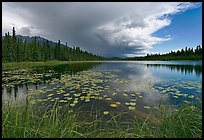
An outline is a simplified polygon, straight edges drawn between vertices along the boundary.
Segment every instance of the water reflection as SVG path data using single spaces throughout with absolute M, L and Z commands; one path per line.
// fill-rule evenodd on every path
M 144 104 L 149 106 L 158 105 L 162 102 L 165 102 L 168 100 L 168 96 L 159 94 L 158 90 L 154 89 L 149 89 L 150 84 L 149 86 L 148 82 L 152 84 L 153 85 L 163 81 L 163 79 L 154 74 L 152 70 L 148 68 L 146 64 L 130 63 L 123 62 L 119 63 L 118 62 L 116 63 L 106 63 L 102 65 L 98 66 L 96 70 L 104 70 L 106 71 L 111 70 L 115 73 L 117 73 L 118 78 L 119 78 L 123 80 L 128 80 L 128 82 L 126 86 L 124 87 L 119 86 L 115 86 L 115 83 L 111 82 L 108 84 L 113 88 L 119 88 L 123 91 L 129 91 L 127 92 L 136 91 L 140 93 L 142 97 L 137 99 L 137 108 L 141 110 L 143 110 L 143 108 Z M 118 96 L 115 98 L 120 98 L 120 102 L 124 102 L 127 100 L 122 96 Z M 131 97 L 129 97 L 129 100 L 131 100 Z M 162 101 L 161 100 L 162 97 Z
M 186 75 L 194 73 L 199 76 L 202 74 L 202 65 L 178 65 L 162 64 L 147 64 L 147 67 L 153 67 L 161 69 L 162 68 L 167 68 L 171 70 L 172 71 L 177 71 L 185 74 Z
M 137 101 L 139 106 L 144 104 L 152 106 L 162 104 L 162 103 L 171 101 L 172 104 L 182 104 L 181 99 L 185 99 L 189 101 L 193 101 L 185 97 L 179 97 L 179 100 L 175 101 L 174 94 L 170 95 L 166 94 L 171 92 L 170 88 L 175 90 L 171 91 L 175 93 L 193 94 L 197 96 L 202 95 L 201 89 L 202 87 L 196 85 L 201 85 L 202 81 L 202 65 L 183 65 L 185 64 L 180 65 L 166 64 L 147 64 L 131 62 L 130 63 L 124 62 L 113 62 L 111 63 L 109 62 L 99 66 L 95 70 L 102 70 L 106 71 L 111 70 L 115 72 L 119 78 L 124 80 L 128 80 L 128 84 L 125 87 L 115 86 L 113 82 L 110 82 L 111 87 L 119 88 L 124 91 L 124 90 L 129 91 L 137 91 L 142 94 L 142 98 L 138 101 Z M 156 88 L 150 88 L 155 85 L 159 86 L 160 90 Z M 173 84 L 178 84 L 176 90 Z M 162 85 L 161 83 L 165 83 L 165 81 L 167 86 Z M 124 97 L 118 97 L 122 100 L 124 100 Z M 188 85 L 187 82 L 193 82 Z M 181 96 L 183 95 L 177 94 Z

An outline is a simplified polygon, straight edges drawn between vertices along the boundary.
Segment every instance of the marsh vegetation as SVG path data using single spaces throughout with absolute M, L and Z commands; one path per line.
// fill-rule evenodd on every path
M 3 137 L 84 137 L 88 138 L 95 137 L 156 137 L 201 137 L 202 131 L 202 67 L 201 63 L 192 64 L 192 63 L 178 65 L 173 63 L 166 65 L 156 62 L 149 65 L 143 62 L 129 62 L 95 62 L 58 64 L 48 65 L 43 64 L 20 68 L 17 65 L 15 69 L 10 69 L 9 65 L 4 65 L 2 76 L 2 119 Z

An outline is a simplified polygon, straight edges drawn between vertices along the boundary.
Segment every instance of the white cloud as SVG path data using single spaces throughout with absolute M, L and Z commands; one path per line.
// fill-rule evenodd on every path
M 12 8 L 13 4 L 12 6 L 12 3 L 4 3 L 3 1 L 2 6 L 3 7 L 2 10 L 3 8 L 2 13 L 2 27 L 3 25 L 2 29 L 3 29 L 2 35 L 4 35 L 4 33 L 12 30 L 12 27 L 14 27 L 18 30 L 19 30 L 23 27 L 25 27 L 29 25 L 24 21 L 23 17 L 19 16 L 16 12 L 16 9 Z
M 135 9 L 135 13 L 131 15 L 132 16 L 128 15 L 127 16 L 108 23 L 99 27 L 97 31 L 99 35 L 103 37 L 107 42 L 114 46 L 121 46 L 132 47 L 136 49 L 137 50 L 138 48 L 144 52 L 149 49 L 150 49 L 156 44 L 162 43 L 163 41 L 167 41 L 171 39 L 169 34 L 164 37 L 156 37 L 152 35 L 152 34 L 161 29 L 171 24 L 171 20 L 169 16 L 170 15 L 182 12 L 196 6 L 195 4 L 189 3 L 185 2 L 187 3 L 165 3 L 153 4 L 151 5 L 151 9 L 149 5 L 143 6 L 144 10 L 150 8 L 151 14 L 150 12 L 136 11 Z M 134 56 L 138 54 L 136 53 L 132 53 L 134 54 L 124 54 L 127 56 Z M 136 24 L 139 22 L 141 24 Z M 135 17 L 139 17 L 140 18 L 135 18 Z M 143 13 L 142 17 L 141 13 Z
M 161 29 L 170 25 L 172 20 L 170 16 L 171 15 L 183 12 L 189 9 L 199 6 L 201 4 L 185 2 L 184 3 L 168 2 L 133 2 L 113 3 L 115 2 L 108 3 L 104 2 L 94 3 L 84 3 L 80 2 L 74 3 L 35 3 L 28 2 L 22 3 L 11 3 L 3 2 L 2 13 L 2 36 L 6 32 L 11 31 L 14 25 L 16 28 L 17 34 L 19 33 L 23 35 L 38 35 L 49 39 L 55 41 L 59 39 L 64 43 L 67 42 L 71 45 L 79 45 L 83 49 L 100 55 L 109 56 L 117 56 L 121 57 L 123 55 L 129 56 L 145 54 L 145 51 L 148 51 L 155 45 L 171 39 L 171 35 L 160 36 L 160 37 L 152 35 Z
M 32 14 L 29 10 L 15 6 L 15 3 L 8 2 L 10 3 L 3 2 L 2 5 L 2 31 L 3 29 L 2 35 L 9 31 L 11 34 L 12 30 L 12 29 L 14 26 L 17 34 L 26 35 L 26 36 L 29 35 L 33 36 L 38 35 L 42 35 L 42 36 L 46 34 L 45 31 L 43 34 L 42 32 L 43 30 L 39 28 L 36 27 L 36 25 L 32 25 L 32 23 L 30 23 L 28 18 L 29 16 L 32 17 L 33 13 Z

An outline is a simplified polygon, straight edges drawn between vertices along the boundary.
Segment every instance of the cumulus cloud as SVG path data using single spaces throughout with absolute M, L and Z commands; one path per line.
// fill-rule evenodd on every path
M 169 16 L 170 15 L 177 13 L 182 12 L 188 9 L 189 8 L 195 7 L 196 6 L 190 3 L 171 3 L 167 4 L 160 4 L 162 11 L 152 8 L 154 12 L 145 14 L 142 16 L 135 14 L 127 16 L 117 20 L 98 27 L 98 33 L 101 38 L 106 41 L 113 46 L 124 46 L 127 48 L 134 48 L 134 50 L 132 53 L 124 54 L 129 57 L 138 56 L 138 50 L 142 51 L 144 53 L 149 51 L 146 50 L 151 49 L 153 45 L 158 44 L 164 41 L 167 41 L 171 39 L 168 34 L 166 37 L 156 37 L 152 35 L 152 34 L 161 29 L 171 24 L 171 20 Z
M 163 2 L 155 3 L 141 3 L 133 3 L 129 2 L 117 3 L 112 2 L 110 3 L 101 2 L 93 3 L 74 2 L 58 3 L 54 2 L 46 3 L 9 3 L 3 2 L 2 19 L 3 29 L 3 33 L 11 30 L 14 25 L 18 31 L 24 35 L 37 35 L 56 41 L 60 39 L 62 43 L 68 42 L 69 46 L 78 45 L 83 49 L 103 56 L 113 56 L 117 57 L 141 55 L 145 54 L 147 52 L 155 45 L 171 39 L 169 35 L 162 37 L 155 36 L 152 34 L 169 25 L 171 24 L 171 15 L 177 14 L 185 11 L 189 9 L 198 7 L 200 3 L 192 3 L 186 2 L 182 3 L 178 2 L 162 3 Z

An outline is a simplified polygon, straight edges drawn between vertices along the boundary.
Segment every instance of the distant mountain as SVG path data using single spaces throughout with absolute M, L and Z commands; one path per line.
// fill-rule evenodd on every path
M 50 46 L 54 47 L 58 44 L 57 43 L 39 36 L 36 36 L 37 42 L 38 40 L 41 46 L 42 46 L 44 41 L 45 42 L 48 40 L 50 45 Z M 23 40 L 23 41 L 27 40 L 25 41 L 29 44 L 33 42 L 35 38 L 35 36 L 28 36 L 16 35 L 16 37 Z M 66 47 L 66 45 L 62 44 L 61 43 L 61 47 Z M 2 40 L 3 40 L 5 36 L 2 36 Z M 71 48 L 73 47 L 67 46 Z

